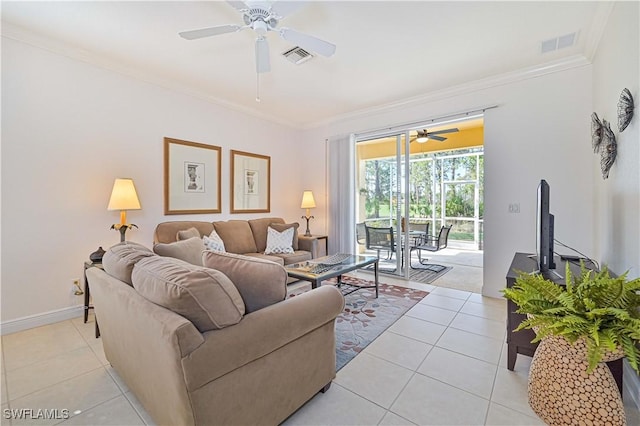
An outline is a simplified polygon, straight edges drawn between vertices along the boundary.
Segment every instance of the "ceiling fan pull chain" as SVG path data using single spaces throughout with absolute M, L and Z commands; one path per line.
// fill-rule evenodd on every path
M 260 95 L 260 75 L 258 72 L 256 75 L 257 79 L 256 92 L 256 102 L 261 102 Z

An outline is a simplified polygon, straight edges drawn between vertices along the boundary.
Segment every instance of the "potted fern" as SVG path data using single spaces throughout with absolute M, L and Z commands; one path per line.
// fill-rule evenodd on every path
M 620 276 L 612 276 L 606 268 L 599 272 L 587 269 L 582 263 L 580 274 L 573 277 L 568 263 L 565 271 L 566 286 L 559 285 L 537 274 L 521 274 L 513 287 L 503 290 L 504 297 L 514 302 L 518 307 L 517 312 L 528 315 L 516 330 L 533 329 L 537 335 L 533 342 L 540 342 L 533 359 L 529 374 L 529 403 L 537 414 L 549 424 L 563 424 L 562 418 L 569 413 L 581 418 L 588 408 L 590 415 L 604 423 L 625 424 L 622 402 L 613 377 L 604 362 L 625 356 L 634 370 L 639 373 L 640 353 L 640 278 L 628 281 L 626 273 Z

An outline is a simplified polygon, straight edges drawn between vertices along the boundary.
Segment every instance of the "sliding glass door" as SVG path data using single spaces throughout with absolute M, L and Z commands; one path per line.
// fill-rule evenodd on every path
M 414 127 L 385 133 L 381 132 L 371 136 L 356 136 L 355 153 L 356 165 L 355 200 L 357 246 L 355 252 L 380 255 L 380 270 L 409 278 L 411 270 L 410 248 L 416 241 L 415 236 L 428 230 L 431 236 L 437 236 L 442 226 L 452 226 L 448 241 L 458 248 L 482 251 L 483 209 L 483 116 L 474 116 L 433 125 L 427 130 L 421 127 Z M 386 228 L 386 235 L 377 235 L 375 241 L 366 238 L 366 228 Z
M 357 252 L 379 255 L 381 260 L 379 267 L 384 272 L 405 276 L 407 260 L 403 258 L 406 239 L 402 234 L 408 231 L 403 225 L 409 209 L 408 169 L 407 146 L 407 133 L 397 133 L 369 139 L 358 140 L 356 144 L 356 190 Z

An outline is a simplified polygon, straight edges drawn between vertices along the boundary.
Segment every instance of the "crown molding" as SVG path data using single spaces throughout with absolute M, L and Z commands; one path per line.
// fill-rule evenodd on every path
M 204 94 L 185 85 L 180 84 L 175 81 L 162 78 L 147 72 L 143 72 L 120 62 L 67 43 L 43 36 L 19 26 L 3 21 L 1 31 L 2 37 L 26 44 L 46 51 L 89 64 L 166 89 L 183 94 L 232 110 L 274 123 L 297 129 L 303 128 L 282 118 L 212 96 Z
M 332 117 L 328 119 L 306 125 L 304 129 L 309 129 L 324 126 L 336 122 L 359 118 L 369 115 L 389 112 L 397 108 L 414 106 L 474 92 L 546 75 L 588 65 L 592 62 L 580 54 L 569 57 L 533 66 L 498 75 L 466 83 L 408 98 L 401 101 L 384 104 L 347 113 Z
M 613 7 L 613 3 L 601 3 L 598 8 L 592 29 L 587 36 L 587 56 L 577 55 L 469 82 L 397 101 L 332 116 L 315 122 L 301 123 L 294 123 L 288 120 L 212 96 L 207 95 L 172 80 L 165 79 L 127 66 L 117 61 L 69 44 L 45 37 L 23 28 L 6 22 L 2 22 L 2 36 L 38 48 L 99 67 L 176 92 L 184 94 L 235 111 L 297 130 L 307 130 L 328 125 L 332 123 L 388 112 L 398 108 L 409 107 L 470 93 L 570 69 L 585 66 L 590 64 Z

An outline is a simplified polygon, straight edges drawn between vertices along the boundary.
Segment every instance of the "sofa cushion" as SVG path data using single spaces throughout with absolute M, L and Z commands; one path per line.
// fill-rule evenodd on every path
M 271 218 L 264 218 L 254 219 L 248 220 L 248 222 L 253 234 L 256 246 L 256 251 L 261 253 L 265 251 L 266 247 L 267 239 L 267 229 L 269 225 L 275 223 L 279 223 L 284 224 L 284 220 L 281 218 L 273 217 Z
M 195 227 L 191 227 L 191 228 L 185 230 L 181 230 L 177 231 L 176 237 L 176 241 L 186 240 L 190 238 L 196 237 L 200 238 L 201 237 L 200 233 Z
M 294 251 L 292 246 L 292 242 L 294 230 L 293 228 L 289 228 L 281 232 L 277 231 L 270 226 L 267 230 L 267 243 L 266 248 L 264 252 L 266 254 L 274 254 L 293 253 Z
M 277 223 L 271 223 L 269 226 L 279 232 L 283 232 L 285 230 L 290 228 L 294 228 L 293 240 L 292 241 L 292 246 L 295 251 L 299 249 L 298 244 L 298 231 L 299 223 L 296 222 L 287 224 Z
M 177 258 L 192 264 L 202 266 L 202 252 L 206 249 L 202 239 L 198 236 L 168 244 L 162 243 L 158 243 L 154 245 L 153 250 L 155 253 L 161 256 Z
M 224 242 L 226 251 L 229 252 L 238 254 L 247 253 L 253 253 L 258 252 L 250 226 L 246 220 L 230 220 L 228 221 L 221 221 L 213 223 L 215 230 Z
M 242 318 L 245 312 L 244 304 L 238 291 L 229 278 L 219 271 L 190 264 L 177 259 L 157 256 L 144 259 L 140 261 L 135 265 L 132 276 L 134 288 L 144 297 L 154 303 L 164 307 L 183 316 L 192 322 L 200 332 L 216 329 L 220 329 L 238 323 Z
M 202 256 L 204 266 L 220 271 L 230 278 L 242 296 L 247 314 L 284 300 L 287 292 L 287 274 L 283 266 L 266 260 L 228 253 L 205 251 Z
M 226 251 L 225 247 L 224 242 L 214 229 L 209 236 L 203 236 L 203 240 L 205 248 L 208 250 L 224 252 Z
M 146 257 L 155 256 L 153 252 L 145 246 L 129 241 L 125 241 L 111 247 L 104 253 L 102 261 L 103 267 L 106 273 L 132 286 L 132 271 L 135 264 L 140 260 Z

